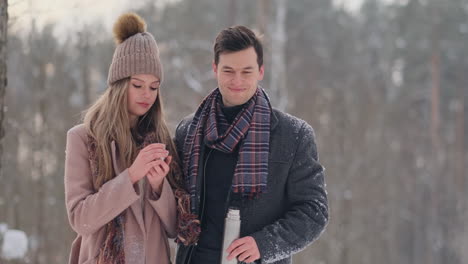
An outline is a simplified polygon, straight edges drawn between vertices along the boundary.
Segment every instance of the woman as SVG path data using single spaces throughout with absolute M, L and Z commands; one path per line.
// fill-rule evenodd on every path
M 180 170 L 177 164 L 177 155 L 172 141 L 163 117 L 161 97 L 159 91 L 162 78 L 162 71 L 157 44 L 152 35 L 147 32 L 144 20 L 135 14 L 123 14 L 114 25 L 114 33 L 117 45 L 109 71 L 107 91 L 85 112 L 84 123 L 74 127 L 68 131 L 67 139 L 65 178 L 66 207 L 71 227 L 79 234 L 72 245 L 69 263 L 170 263 L 168 237 L 175 237 L 176 209 L 175 200 L 171 187 L 176 185 L 180 178 Z

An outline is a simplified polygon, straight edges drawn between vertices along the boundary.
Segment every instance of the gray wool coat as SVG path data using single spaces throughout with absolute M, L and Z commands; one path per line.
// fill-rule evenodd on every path
M 311 126 L 302 120 L 275 109 L 272 111 L 271 122 L 268 185 L 268 191 L 253 199 L 242 199 L 240 208 L 241 218 L 241 237 L 251 236 L 255 239 L 262 258 L 254 263 L 270 263 L 281 264 L 292 263 L 292 255 L 302 250 L 316 240 L 324 230 L 328 222 L 328 205 L 323 172 L 323 167 L 319 164 L 314 132 Z M 176 131 L 176 143 L 181 159 L 186 135 L 193 118 L 193 114 L 182 120 Z M 194 246 L 179 245 L 176 258 L 176 264 L 187 264 Z M 198 193 L 197 211 L 192 213 L 198 214 L 201 207 L 200 193 Z M 201 176 L 204 171 L 199 171 Z M 199 158 L 202 163 L 203 158 Z

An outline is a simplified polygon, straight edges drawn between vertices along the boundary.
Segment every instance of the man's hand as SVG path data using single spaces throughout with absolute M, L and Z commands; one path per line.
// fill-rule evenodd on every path
M 227 250 L 229 254 L 227 258 L 228 260 L 232 260 L 232 259 L 237 257 L 238 261 L 242 261 L 248 263 L 250 263 L 260 259 L 260 253 L 256 242 L 252 236 L 248 236 L 236 240 L 231 243 Z

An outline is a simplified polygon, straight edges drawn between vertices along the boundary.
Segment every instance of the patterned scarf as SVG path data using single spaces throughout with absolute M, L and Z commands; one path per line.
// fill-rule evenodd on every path
M 125 224 L 124 211 L 106 225 L 106 236 L 104 241 L 99 250 L 99 254 L 97 260 L 97 264 L 125 264 L 124 239 L 124 226 Z M 99 174 L 98 168 L 97 147 L 97 143 L 94 138 L 88 135 L 88 142 L 87 149 L 88 147 L 90 165 L 93 178 L 97 177 Z M 141 142 L 139 149 L 141 149 L 150 144 L 156 142 L 156 134 L 152 132 L 143 137 L 134 135 L 137 142 Z
M 270 127 L 271 107 L 268 97 L 263 89 L 257 88 L 255 95 L 247 102 L 232 123 L 228 123 L 221 109 L 221 94 L 217 88 L 204 99 L 196 112 L 185 139 L 184 149 L 183 170 L 186 180 L 186 190 L 178 189 L 175 193 L 178 202 L 177 235 L 176 242 L 186 246 L 194 244 L 198 241 L 200 230 L 200 221 L 197 215 L 190 213 L 195 210 L 196 185 L 197 181 L 201 148 L 205 146 L 227 153 L 232 153 L 239 144 L 239 157 L 235 168 L 231 190 L 235 193 L 240 193 L 244 196 L 253 197 L 259 193 L 266 192 L 267 183 Z
M 184 173 L 187 187 L 192 199 L 195 199 L 196 186 L 199 167 L 200 151 L 205 144 L 209 147 L 227 153 L 232 153 L 239 144 L 239 154 L 233 177 L 232 192 L 252 197 L 259 193 L 266 192 L 267 184 L 270 126 L 271 106 L 264 89 L 258 88 L 255 94 L 246 104 L 231 124 L 228 123 L 221 109 L 222 99 L 218 88 L 205 98 L 196 112 L 185 140 L 184 155 Z

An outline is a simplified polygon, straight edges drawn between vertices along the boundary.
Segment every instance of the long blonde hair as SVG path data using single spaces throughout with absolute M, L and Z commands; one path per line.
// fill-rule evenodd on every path
M 98 175 L 93 179 L 94 189 L 99 189 L 103 184 L 116 176 L 113 169 L 111 153 L 111 142 L 115 141 L 120 162 L 125 168 L 130 167 L 138 153 L 137 143 L 134 137 L 135 133 L 143 136 L 151 132 L 155 132 L 157 142 L 165 144 L 167 149 L 172 157 L 171 170 L 166 177 L 174 189 L 181 183 L 181 171 L 179 165 L 179 160 L 175 146 L 165 122 L 161 94 L 161 90 L 158 91 L 158 95 L 155 102 L 145 115 L 138 118 L 137 123 L 134 128 L 131 128 L 128 112 L 127 97 L 127 92 L 129 88 L 130 78 L 125 78 L 114 83 L 101 95 L 95 103 L 84 112 L 84 118 L 83 122 L 87 130 L 89 136 L 95 140 L 96 144 L 97 167 Z

